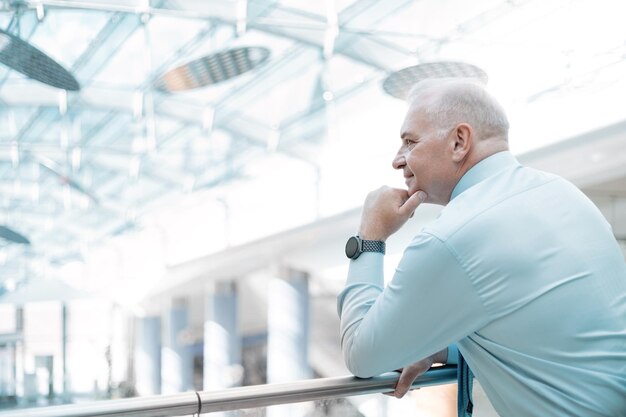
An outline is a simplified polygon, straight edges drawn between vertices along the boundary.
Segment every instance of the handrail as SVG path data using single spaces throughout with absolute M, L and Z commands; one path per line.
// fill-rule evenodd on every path
M 392 372 L 366 379 L 362 379 L 351 376 L 304 380 L 278 384 L 271 384 L 231 388 L 223 390 L 192 392 L 177 394 L 101 401 L 89 403 L 22 409 L 0 412 L 0 417 L 18 416 L 26 417 L 167 417 L 260 407 L 357 395 L 392 392 L 400 374 Z M 417 388 L 456 382 L 456 366 L 443 366 L 430 370 L 415 380 L 412 387 Z

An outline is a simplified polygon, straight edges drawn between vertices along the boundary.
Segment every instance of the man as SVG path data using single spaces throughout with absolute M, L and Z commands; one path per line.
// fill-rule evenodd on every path
M 508 151 L 508 121 L 501 107 L 482 87 L 469 80 L 445 80 L 422 82 L 411 91 L 409 109 L 401 130 L 401 145 L 392 166 L 403 172 L 408 190 L 384 187 L 369 194 L 364 205 L 358 237 L 352 237 L 345 249 L 351 261 L 346 287 L 337 297 L 341 321 L 341 342 L 346 364 L 354 374 L 363 378 L 404 367 L 395 395 L 402 396 L 416 377 L 436 362 L 456 363 L 458 348 L 500 416 L 626 416 L 626 264 L 609 226 L 595 206 L 571 184 L 557 176 L 522 167 Z M 445 205 L 439 217 L 415 237 L 405 252 L 389 285 L 383 289 L 383 242 L 403 225 L 422 202 Z

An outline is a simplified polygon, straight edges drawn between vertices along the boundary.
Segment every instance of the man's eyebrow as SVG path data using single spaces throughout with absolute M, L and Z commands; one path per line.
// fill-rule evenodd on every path
M 406 138 L 413 139 L 419 139 L 419 136 L 414 135 L 411 133 L 407 131 L 403 131 L 400 136 L 401 140 L 405 140 Z

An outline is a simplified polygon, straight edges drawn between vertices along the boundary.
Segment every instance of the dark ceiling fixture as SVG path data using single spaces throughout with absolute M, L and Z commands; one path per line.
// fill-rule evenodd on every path
M 0 29 L 0 62 L 14 70 L 19 72 L 30 78 L 51 86 L 62 89 L 72 91 L 76 91 L 80 90 L 80 86 L 74 76 L 54 60 L 38 49 L 16 36 Z
M 247 46 L 228 49 L 188 62 L 169 71 L 155 81 L 154 86 L 157 90 L 164 92 L 175 92 L 193 89 L 215 84 L 231 79 L 252 70 L 265 62 L 270 57 L 270 52 L 267 48 L 255 46 Z
M 0 225 L 0 237 L 10 242 L 19 244 L 30 245 L 30 241 L 26 237 L 12 229 L 6 226 Z
M 443 61 L 439 62 L 425 63 L 405 68 L 391 74 L 383 81 L 383 88 L 386 93 L 394 97 L 405 100 L 410 90 L 414 84 L 425 79 L 440 78 L 469 78 L 474 79 L 484 84 L 487 83 L 488 77 L 486 73 L 478 67 L 467 63 L 452 61 Z

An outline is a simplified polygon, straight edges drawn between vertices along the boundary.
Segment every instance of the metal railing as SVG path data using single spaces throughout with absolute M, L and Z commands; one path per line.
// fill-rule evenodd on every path
M 0 412 L 0 417 L 18 416 L 25 417 L 168 417 L 252 408 L 367 394 L 392 392 L 399 376 L 399 373 L 387 373 L 380 376 L 366 379 L 361 379 L 351 376 L 304 380 L 285 383 L 241 387 L 212 391 L 191 392 L 178 394 L 100 401 L 91 403 L 66 405 L 24 409 Z M 433 368 L 415 380 L 412 387 L 417 388 L 456 382 L 457 373 L 456 366 L 445 366 L 437 368 Z

